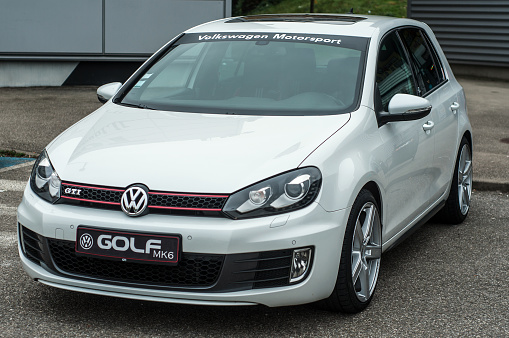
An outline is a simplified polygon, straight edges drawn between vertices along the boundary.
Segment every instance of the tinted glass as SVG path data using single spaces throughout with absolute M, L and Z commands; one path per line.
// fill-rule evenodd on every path
M 280 34 L 277 41 L 269 39 L 229 39 L 230 35 L 223 39 L 213 40 L 221 34 L 203 35 L 212 39 L 207 40 L 202 36 L 180 40 L 169 52 L 143 74 L 122 99 L 121 103 L 155 109 L 188 112 L 269 115 L 301 115 L 336 114 L 351 110 L 357 103 L 365 53 L 363 48 L 357 47 L 359 41 L 355 40 L 353 44 L 348 42 L 350 38 L 321 38 L 324 42 L 320 43 L 312 42 L 320 39 L 309 35 L 300 35 L 288 40 L 285 34 Z M 367 39 L 361 39 L 361 46 L 367 45 Z
M 405 43 L 410 53 L 410 56 L 414 64 L 418 74 L 418 78 L 419 86 L 421 90 L 421 95 L 429 91 L 439 84 L 443 79 L 441 75 L 442 73 L 440 68 L 438 68 L 425 40 L 419 29 L 405 29 L 401 31 L 401 36 Z
M 387 107 L 390 100 L 394 95 L 399 93 L 417 95 L 416 90 L 410 65 L 406 57 L 402 46 L 396 34 L 392 33 L 383 40 L 379 51 L 377 69 L 376 79 L 381 97 L 383 108 L 387 111 Z

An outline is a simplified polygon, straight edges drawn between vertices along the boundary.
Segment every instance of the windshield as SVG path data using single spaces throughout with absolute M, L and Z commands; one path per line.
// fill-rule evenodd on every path
M 186 34 L 172 45 L 165 54 L 134 81 L 119 103 L 149 109 L 202 113 L 265 115 L 312 115 L 337 114 L 351 110 L 357 106 L 363 69 L 367 39 L 362 38 L 303 34 L 295 35 L 284 34 L 248 33 L 225 34 L 211 33 L 207 34 Z

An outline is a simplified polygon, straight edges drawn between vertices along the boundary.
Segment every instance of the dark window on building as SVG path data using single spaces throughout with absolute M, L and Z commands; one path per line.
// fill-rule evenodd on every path
M 423 95 L 434 88 L 444 80 L 443 73 L 438 62 L 436 62 L 422 33 L 419 29 L 409 28 L 401 30 L 400 34 L 410 53 L 410 56 L 415 67 L 418 77 L 417 78 L 421 94 Z
M 388 104 L 390 100 L 394 95 L 399 93 L 416 95 L 417 93 L 410 65 L 400 41 L 395 32 L 391 33 L 382 41 L 378 55 L 376 79 L 378 90 L 381 97 L 381 102 L 384 110 L 388 111 Z

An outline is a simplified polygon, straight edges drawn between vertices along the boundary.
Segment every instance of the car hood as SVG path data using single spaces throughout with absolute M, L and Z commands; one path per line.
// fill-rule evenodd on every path
M 322 116 L 247 116 L 189 113 L 158 111 L 125 107 L 108 102 L 95 112 L 66 130 L 46 148 L 53 165 L 63 181 L 118 187 L 125 187 L 137 183 L 144 184 L 151 190 L 204 193 L 230 193 L 271 176 L 298 167 L 307 156 L 329 137 L 349 121 L 350 114 Z

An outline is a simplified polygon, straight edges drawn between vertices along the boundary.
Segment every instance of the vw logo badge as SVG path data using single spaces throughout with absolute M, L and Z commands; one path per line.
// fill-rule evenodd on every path
M 121 201 L 121 207 L 124 212 L 129 216 L 138 216 L 144 213 L 147 207 L 148 203 L 148 195 L 146 190 L 139 186 L 132 186 L 125 191 L 122 196 Z
M 87 233 L 84 234 L 80 236 L 80 245 L 83 249 L 87 250 L 91 248 L 93 245 L 93 239 L 91 235 Z

